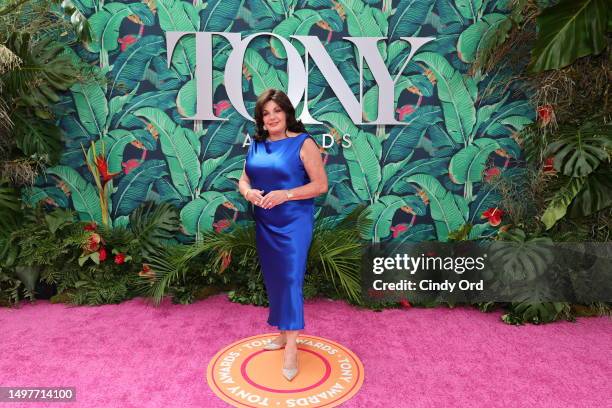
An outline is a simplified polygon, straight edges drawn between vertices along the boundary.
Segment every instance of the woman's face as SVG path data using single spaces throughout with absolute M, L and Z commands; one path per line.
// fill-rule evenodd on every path
M 269 133 L 276 134 L 282 134 L 287 127 L 286 118 L 286 113 L 282 109 L 276 102 L 271 100 L 266 103 L 263 107 L 263 123 Z

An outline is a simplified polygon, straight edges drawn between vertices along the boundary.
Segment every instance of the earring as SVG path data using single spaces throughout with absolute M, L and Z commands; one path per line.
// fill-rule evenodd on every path
M 263 126 L 263 130 L 267 130 L 266 126 Z

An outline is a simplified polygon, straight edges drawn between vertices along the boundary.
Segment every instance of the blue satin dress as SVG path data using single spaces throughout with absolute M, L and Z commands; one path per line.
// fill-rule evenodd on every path
M 253 215 L 256 225 L 256 244 L 269 303 L 269 314 L 267 322 L 281 330 L 298 330 L 304 328 L 303 285 L 307 258 L 312 238 L 314 223 L 314 198 L 298 200 L 289 200 L 270 209 L 266 209 L 253 205 Z M 275 141 L 260 142 L 253 140 L 249 148 L 246 159 L 245 170 L 252 188 L 263 190 L 264 197 L 269 191 L 295 188 L 311 182 L 300 158 L 300 150 L 305 140 L 313 137 L 305 133 Z

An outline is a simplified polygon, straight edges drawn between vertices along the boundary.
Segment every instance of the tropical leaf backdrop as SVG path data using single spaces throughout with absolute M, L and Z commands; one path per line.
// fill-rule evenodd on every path
M 166 31 L 232 31 L 246 36 L 258 32 L 273 32 L 285 37 L 296 35 L 318 35 L 355 95 L 359 95 L 359 60 L 353 45 L 341 38 L 345 36 L 389 37 L 378 47 L 393 77 L 398 73 L 410 51 L 408 43 L 398 39 L 404 36 L 436 37 L 420 49 L 403 71 L 396 87 L 396 118 L 410 126 L 354 125 L 315 64 L 309 63 L 309 112 L 323 124 L 306 128 L 322 144 L 325 132 L 334 136 L 337 143 L 323 151 L 330 187 L 326 195 L 316 198 L 318 216 L 341 217 L 363 202 L 369 206 L 373 224 L 362 238 L 375 242 L 393 240 L 398 242 L 433 240 L 446 241 L 450 232 L 472 223 L 471 238 L 487 237 L 496 231 L 481 215 L 489 208 L 496 207 L 501 199 L 486 179 L 488 174 L 511 171 L 522 152 L 512 136 L 535 118 L 519 83 L 503 89 L 496 85 L 514 68 L 503 64 L 484 76 L 470 65 L 490 40 L 496 26 L 507 23 L 510 1 L 460 0 L 222 0 L 200 1 L 164 0 L 126 1 L 72 0 L 89 19 L 95 39 L 86 46 L 66 51 L 99 67 L 108 79 L 107 83 L 76 83 L 54 108 L 64 133 L 65 148 L 60 164 L 52 168 L 24 196 L 32 205 L 42 200 L 48 205 L 74 208 L 82 219 L 127 226 L 130 213 L 146 200 L 172 203 L 181 209 L 182 230 L 178 240 L 189 240 L 210 229 L 224 230 L 230 217 L 239 222 L 250 219 L 246 203 L 236 189 L 254 125 L 236 112 L 226 97 L 222 76 L 231 46 L 219 36 L 213 42 L 213 82 L 215 115 L 229 119 L 220 123 L 182 120 L 196 112 L 195 37 L 186 35 L 177 45 L 169 68 L 164 40 Z M 279 41 L 263 35 L 252 41 L 244 57 L 242 84 L 247 109 L 252 113 L 257 94 L 270 87 L 287 90 L 286 53 Z M 376 118 L 378 90 L 366 65 L 364 77 L 365 119 Z M 104 189 L 99 189 L 85 158 L 92 163 L 96 157 L 106 159 L 108 179 Z M 343 148 L 341 137 L 349 134 L 353 145 Z M 302 45 L 296 44 L 297 51 L 304 55 Z

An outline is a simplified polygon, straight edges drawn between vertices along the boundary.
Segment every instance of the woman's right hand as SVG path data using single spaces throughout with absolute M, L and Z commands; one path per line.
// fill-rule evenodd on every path
M 255 205 L 259 205 L 259 204 L 263 198 L 263 190 L 254 189 L 250 189 L 246 195 L 246 197 L 245 197 L 247 200 Z

